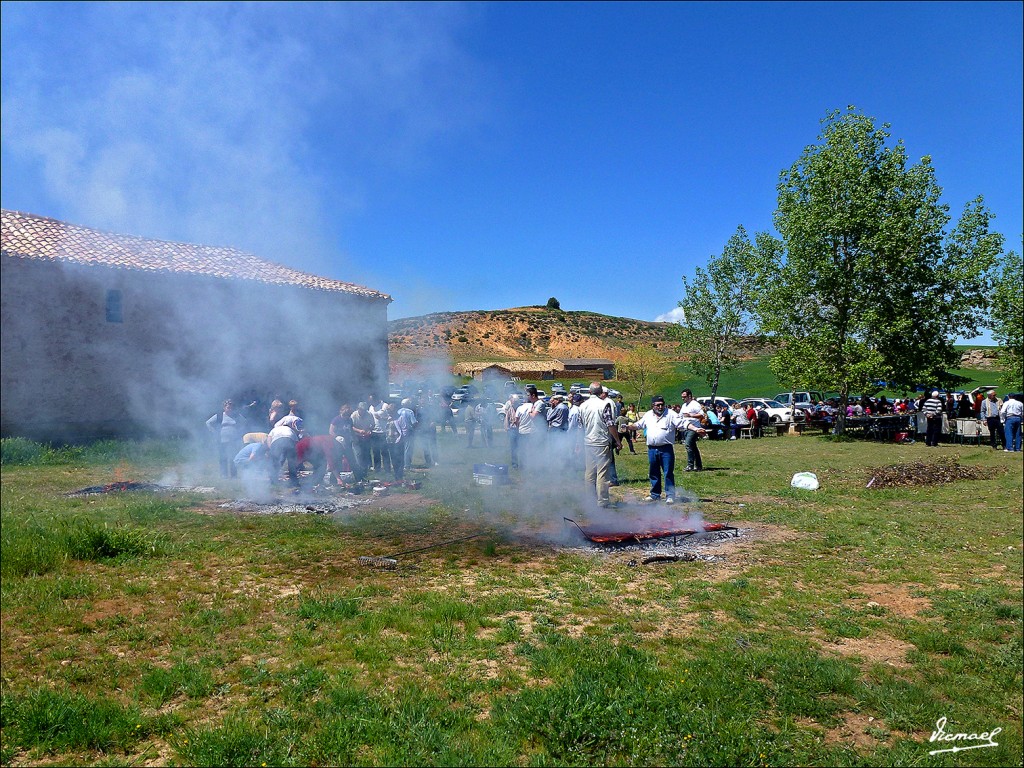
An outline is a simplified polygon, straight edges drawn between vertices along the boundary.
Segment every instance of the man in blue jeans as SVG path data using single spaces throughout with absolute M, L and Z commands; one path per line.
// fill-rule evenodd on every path
M 675 492 L 674 463 L 674 445 L 677 431 L 682 428 L 682 420 L 674 410 L 666 408 L 664 399 L 661 395 L 652 396 L 651 409 L 643 414 L 629 429 L 644 429 L 648 449 L 650 493 L 646 500 L 655 501 L 661 497 L 663 474 L 666 504 L 673 504 Z
M 1000 417 L 1003 421 L 1005 433 L 1005 452 L 1020 452 L 1022 448 L 1022 417 L 1024 417 L 1024 402 L 1022 402 L 1022 395 L 1018 394 L 1013 396 L 1008 395 L 1000 409 Z
M 703 424 L 706 418 L 703 406 L 693 398 L 692 390 L 686 389 L 681 392 L 683 404 L 679 414 L 682 418 L 681 430 L 683 434 L 683 440 L 687 453 L 687 462 L 686 471 L 703 471 L 701 455 L 697 443 L 698 438 L 706 434 Z

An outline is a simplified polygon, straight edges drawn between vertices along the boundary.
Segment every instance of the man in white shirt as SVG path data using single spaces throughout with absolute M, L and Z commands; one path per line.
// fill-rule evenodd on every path
M 513 468 L 519 468 L 519 433 L 517 415 L 517 410 L 521 403 L 521 399 L 519 395 L 512 393 L 509 397 L 503 409 L 504 417 L 504 424 L 508 436 L 510 449 L 510 463 Z
M 683 404 L 679 414 L 682 418 L 683 441 L 687 452 L 687 465 L 685 471 L 703 471 L 701 455 L 697 443 L 698 438 L 706 434 L 703 423 L 705 417 L 703 406 L 693 398 L 692 390 L 686 389 L 681 392 Z
M 648 449 L 650 493 L 646 500 L 655 501 L 660 498 L 662 490 L 662 474 L 664 474 L 664 487 L 666 504 L 673 504 L 675 492 L 674 463 L 674 447 L 677 431 L 683 427 L 682 419 L 674 410 L 666 408 L 664 397 L 657 395 L 651 398 L 652 407 L 639 418 L 630 428 L 644 430 Z
M 615 425 L 615 411 L 614 404 L 607 396 L 607 391 L 599 381 L 594 381 L 589 388 L 590 396 L 580 407 L 580 416 L 584 433 L 585 465 L 585 482 L 588 492 L 595 493 L 599 507 L 612 507 L 609 491 L 613 451 L 621 445 Z
M 541 468 L 543 460 L 544 442 L 547 430 L 547 423 L 546 416 L 547 406 L 539 397 L 536 387 L 528 384 L 525 389 L 526 393 L 526 401 L 517 408 L 516 414 L 519 436 L 519 446 L 521 450 L 519 460 L 522 468 Z
M 1004 426 L 1005 438 L 1005 452 L 1020 452 L 1022 448 L 1022 438 L 1021 427 L 1024 414 L 1024 404 L 1021 400 L 1022 395 L 1016 395 L 1012 397 L 1008 395 L 1000 409 L 999 414 Z

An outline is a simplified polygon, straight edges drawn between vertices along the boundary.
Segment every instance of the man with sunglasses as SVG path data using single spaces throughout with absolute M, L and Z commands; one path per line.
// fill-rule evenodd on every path
M 677 431 L 683 426 L 681 417 L 673 410 L 666 407 L 664 397 L 655 394 L 651 401 L 651 409 L 643 414 L 630 428 L 632 430 L 641 429 L 645 430 L 649 464 L 650 493 L 646 500 L 653 501 L 660 499 L 662 490 L 662 473 L 664 475 L 665 504 L 673 504 L 675 492 L 674 463 L 675 458 L 674 445 Z

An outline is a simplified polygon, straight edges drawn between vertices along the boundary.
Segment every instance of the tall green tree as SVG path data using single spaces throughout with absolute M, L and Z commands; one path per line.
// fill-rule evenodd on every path
M 755 313 L 763 283 L 758 279 L 766 270 L 767 263 L 762 252 L 754 247 L 743 227 L 739 226 L 727 243 L 721 254 L 710 259 L 706 268 L 698 267 L 692 280 L 684 277 L 684 298 L 678 305 L 683 311 L 680 334 L 681 344 L 694 374 L 707 382 L 712 398 L 716 395 L 721 373 L 735 367 L 740 362 L 736 344 L 740 338 L 752 335 L 756 329 Z
M 1004 370 L 1002 383 L 1019 391 L 1024 387 L 1024 261 L 1020 255 L 1011 250 L 1002 262 L 1000 273 L 994 284 L 991 314 L 991 324 L 994 338 L 999 346 L 999 358 Z
M 874 120 L 852 108 L 827 115 L 817 143 L 807 147 L 793 166 L 781 173 L 774 222 L 779 238 L 758 238 L 758 246 L 768 263 L 767 294 L 759 305 L 761 323 L 782 345 L 770 368 L 790 388 L 838 390 L 843 400 L 837 432 L 845 427 L 845 405 L 850 391 L 870 389 L 877 381 L 886 380 L 891 388 L 910 390 L 920 383 L 939 383 L 958 360 L 953 344 L 957 336 L 975 336 L 986 315 L 986 294 L 1002 247 L 1003 237 L 988 230 L 991 216 L 980 197 L 969 203 L 954 229 L 946 231 L 950 218 L 928 156 L 910 165 L 902 141 L 891 142 L 887 123 L 877 128 Z

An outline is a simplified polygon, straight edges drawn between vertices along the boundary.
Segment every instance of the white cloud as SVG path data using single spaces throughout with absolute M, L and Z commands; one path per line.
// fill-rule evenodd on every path
M 685 317 L 682 307 L 676 307 L 668 312 L 657 316 L 654 321 L 657 322 L 682 323 Z

